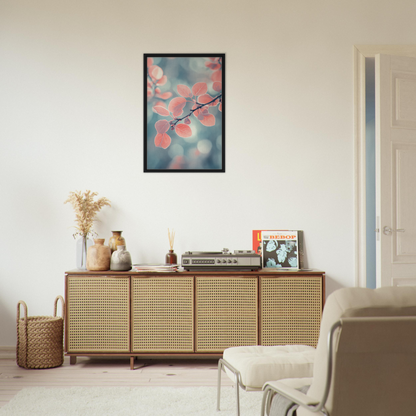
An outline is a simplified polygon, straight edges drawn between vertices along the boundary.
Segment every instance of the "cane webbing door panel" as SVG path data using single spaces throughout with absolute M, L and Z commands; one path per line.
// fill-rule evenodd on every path
M 153 276 L 132 277 L 132 352 L 194 352 L 193 337 L 193 312 L 194 294 L 193 277 L 181 277 L 165 276 L 161 277 Z
M 274 345 L 297 344 L 316 346 L 319 334 L 322 310 L 322 277 L 300 276 L 292 277 L 260 277 L 260 315 L 261 345 Z
M 257 332 L 258 334 L 257 277 L 236 277 L 224 276 L 220 277 L 198 276 L 196 282 L 196 352 L 221 352 L 226 348 L 234 346 L 251 345 L 256 345 L 258 341 Z
M 129 324 L 130 306 L 129 289 L 130 281 L 129 277 L 89 276 L 69 276 L 67 282 L 67 318 L 66 322 L 67 328 L 67 346 L 68 352 L 128 352 L 130 348 L 130 337 Z

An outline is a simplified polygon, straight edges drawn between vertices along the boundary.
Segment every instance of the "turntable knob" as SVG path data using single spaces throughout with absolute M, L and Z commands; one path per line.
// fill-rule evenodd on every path
M 229 253 L 229 249 L 227 248 L 223 248 L 222 253 L 224 254 L 228 254 Z

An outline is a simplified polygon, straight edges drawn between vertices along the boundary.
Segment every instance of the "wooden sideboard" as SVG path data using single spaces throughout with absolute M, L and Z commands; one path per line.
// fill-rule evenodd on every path
M 65 297 L 66 303 L 65 326 L 65 354 L 70 357 L 71 364 L 75 364 L 77 356 L 129 356 L 132 369 L 135 357 L 156 356 L 220 357 L 225 348 L 242 345 L 273 345 L 300 344 L 316 346 L 319 334 L 321 316 L 325 298 L 325 275 L 323 271 L 272 272 L 261 270 L 253 272 L 181 272 L 171 273 L 149 272 L 85 272 L 77 270 L 65 273 Z

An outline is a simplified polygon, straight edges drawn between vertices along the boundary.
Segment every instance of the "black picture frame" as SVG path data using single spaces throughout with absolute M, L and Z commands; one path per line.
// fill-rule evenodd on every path
M 165 54 L 149 53 L 144 55 L 143 63 L 144 133 L 144 172 L 225 172 L 225 53 L 191 54 Z

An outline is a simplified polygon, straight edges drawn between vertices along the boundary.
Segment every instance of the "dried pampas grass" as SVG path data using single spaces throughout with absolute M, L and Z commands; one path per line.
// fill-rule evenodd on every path
M 80 191 L 70 192 L 68 199 L 63 204 L 70 203 L 75 211 L 76 219 L 76 233 L 73 234 L 74 238 L 78 235 L 86 238 L 88 235 L 93 233 L 92 227 L 97 213 L 105 206 L 111 206 L 110 201 L 104 197 L 100 198 L 96 201 L 93 200 L 99 193 L 88 190 L 82 194 Z

